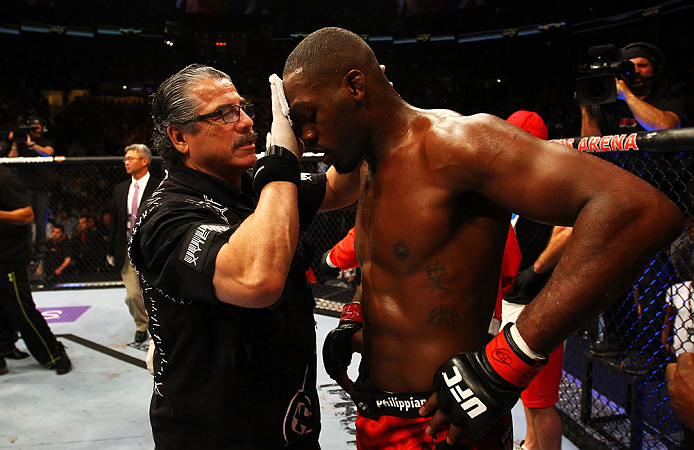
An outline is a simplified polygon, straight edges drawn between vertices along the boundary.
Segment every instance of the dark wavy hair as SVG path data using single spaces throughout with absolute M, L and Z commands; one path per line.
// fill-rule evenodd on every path
M 187 123 L 196 118 L 196 112 L 199 106 L 195 100 L 190 97 L 190 88 L 205 79 L 223 79 L 230 80 L 229 76 L 223 72 L 209 66 L 198 64 L 193 64 L 186 67 L 162 82 L 153 97 L 152 106 L 152 115 L 154 126 L 152 141 L 154 151 L 162 157 L 167 168 L 182 164 L 182 155 L 173 145 L 167 133 L 167 128 L 172 125 L 176 125 L 189 132 L 195 132 L 196 123 Z

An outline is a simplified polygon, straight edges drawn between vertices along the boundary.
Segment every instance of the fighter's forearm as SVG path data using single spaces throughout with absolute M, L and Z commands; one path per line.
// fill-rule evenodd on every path
M 548 354 L 561 344 L 569 335 L 618 298 L 631 284 L 656 253 L 669 245 L 677 236 L 682 225 L 682 215 L 678 208 L 663 196 L 648 194 L 644 191 L 630 195 L 613 193 L 621 198 L 620 203 L 606 198 L 591 202 L 582 209 L 574 226 L 572 236 L 549 282 L 532 303 L 526 307 L 517 322 L 518 330 L 531 349 L 543 354 Z M 638 202 L 638 195 L 647 195 L 643 202 Z
M 626 93 L 626 101 L 634 116 L 638 123 L 644 128 L 649 131 L 658 130 L 680 128 L 680 120 L 678 115 L 670 111 L 663 111 L 648 103 L 640 99 L 632 93 Z

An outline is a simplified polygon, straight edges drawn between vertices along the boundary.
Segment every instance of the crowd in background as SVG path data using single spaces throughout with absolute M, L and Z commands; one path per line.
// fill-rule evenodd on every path
M 26 35 L 9 38 L 7 55 L 0 68 L 7 81 L 0 88 L 0 139 L 29 116 L 39 115 L 48 121 L 49 136 L 55 144 L 56 154 L 67 156 L 118 156 L 125 145 L 135 142 L 148 143 L 151 131 L 150 96 L 153 89 L 169 74 L 193 62 L 205 63 L 228 72 L 245 97 L 256 104 L 255 128 L 263 143 L 270 121 L 268 75 L 282 72 L 282 63 L 299 38 L 279 40 L 273 38 L 286 28 L 287 33 L 292 31 L 284 21 L 274 20 L 271 27 L 261 25 L 249 31 L 256 19 L 249 17 L 234 22 L 226 34 L 195 34 L 187 40 L 180 36 L 171 48 L 153 40 L 120 38 L 112 40 L 71 38 L 59 37 Z M 661 47 L 667 56 L 663 84 L 685 102 L 690 117 L 694 117 L 694 67 L 691 57 L 694 40 L 685 30 L 686 24 L 675 13 L 658 18 L 576 35 L 567 24 L 563 29 L 527 36 L 519 36 L 466 43 L 452 41 L 397 44 L 392 41 L 371 43 L 380 62 L 386 65 L 386 74 L 406 101 L 422 108 L 448 108 L 464 114 L 487 112 L 503 118 L 520 109 L 535 111 L 543 117 L 548 126 L 550 139 L 579 136 L 581 113 L 574 100 L 574 81 L 582 75 L 577 66 L 595 61 L 587 54 L 590 46 L 613 43 L 618 47 L 634 41 L 649 41 Z M 395 13 L 389 10 L 373 10 L 363 16 L 364 23 L 353 24 L 358 33 L 378 19 L 385 33 L 433 33 L 437 29 L 433 19 L 440 16 L 421 14 L 405 20 L 402 14 L 383 21 L 382 16 Z M 480 2 L 487 6 L 464 10 L 467 18 L 486 13 L 490 23 L 525 25 L 529 17 L 519 16 L 514 23 L 502 9 L 488 11 L 493 2 Z M 441 34 L 458 24 L 458 32 L 468 31 L 461 13 L 456 9 L 437 22 Z M 39 55 L 50 70 L 39 74 L 31 69 L 33 58 L 25 58 L 26 53 Z M 42 92 L 48 90 L 63 92 L 63 105 L 49 105 Z M 298 20 L 292 26 L 310 31 L 313 21 L 298 18 L 301 8 L 285 12 Z M 332 12 L 334 25 L 345 26 L 342 9 Z M 214 40 L 228 40 L 224 50 L 215 49 Z M 324 7 L 314 11 L 315 17 L 330 16 Z M 78 89 L 85 95 L 71 96 L 72 89 Z M 358 2 L 351 2 L 352 6 L 370 9 Z M 543 11 L 542 19 L 552 17 L 549 11 Z M 135 60 L 130 56 L 134 51 L 141 55 Z M 211 27 L 220 25 L 208 17 Z M 6 142 L 0 152 L 3 157 Z

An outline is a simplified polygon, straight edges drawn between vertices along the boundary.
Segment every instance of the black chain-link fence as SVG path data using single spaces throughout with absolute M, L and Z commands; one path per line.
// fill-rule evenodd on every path
M 694 301 L 692 297 L 692 272 L 694 268 L 694 195 L 694 139 L 689 130 L 684 133 L 662 132 L 645 144 L 646 137 L 632 135 L 631 141 L 606 143 L 596 154 L 649 182 L 678 204 L 688 218 L 688 227 L 677 240 L 654 259 L 631 290 L 625 293 L 597 319 L 566 342 L 564 372 L 558 407 L 564 419 L 565 432 L 580 448 L 677 449 L 683 438 L 683 426 L 670 408 L 664 376 L 665 365 L 681 351 L 694 351 Z M 33 289 L 46 289 L 121 285 L 119 271 L 106 262 L 106 247 L 113 203 L 113 186 L 127 178 L 121 158 L 68 158 L 60 163 L 46 157 L 43 163 L 1 160 L 19 173 L 29 187 L 36 217 L 31 270 Z M 315 278 L 314 289 L 321 310 L 335 314 L 343 303 L 351 300 L 355 283 L 344 276 L 341 280 L 321 266 L 321 256 L 343 237 L 354 224 L 356 210 L 354 206 L 317 216 L 309 229 L 302 237 L 313 249 L 311 272 Z M 307 158 L 303 163 L 304 172 L 317 172 L 320 164 L 317 158 Z M 58 244 L 50 237 L 59 223 L 67 237 Z M 163 168 L 160 160 L 155 157 L 150 170 L 163 179 Z M 67 256 L 71 261 L 57 273 Z M 608 151 L 615 146 L 630 150 Z M 568 144 L 582 148 L 578 141 Z M 590 145 L 601 147 L 597 141 Z

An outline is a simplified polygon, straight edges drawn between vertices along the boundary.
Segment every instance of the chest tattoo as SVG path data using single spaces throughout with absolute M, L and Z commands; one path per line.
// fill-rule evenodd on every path
M 456 317 L 458 316 L 457 306 L 442 305 L 433 308 L 429 311 L 426 323 L 430 325 L 439 326 L 445 326 L 451 329 L 455 328 Z
M 447 290 L 447 287 L 442 284 L 443 277 L 447 275 L 445 267 L 440 267 L 438 260 L 433 267 L 426 267 L 427 274 L 433 285 L 429 291 L 432 292 L 438 290 Z

